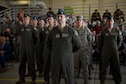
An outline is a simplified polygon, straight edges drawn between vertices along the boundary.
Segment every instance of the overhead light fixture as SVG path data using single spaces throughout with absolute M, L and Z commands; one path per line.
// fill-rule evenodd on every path
M 15 5 L 21 4 L 19 5 L 23 4 L 27 4 L 31 3 L 27 0 L 18 0 L 16 1 L 11 1 L 10 4 L 17 4 Z

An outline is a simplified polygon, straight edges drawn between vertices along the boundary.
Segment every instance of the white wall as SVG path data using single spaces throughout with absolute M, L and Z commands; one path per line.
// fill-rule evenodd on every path
M 124 11 L 124 12 L 126 16 L 126 0 L 50 0 L 50 2 L 49 4 L 49 0 L 42 0 L 46 3 L 51 5 L 47 5 L 51 7 L 52 7 L 55 13 L 56 13 L 58 8 L 64 8 L 65 6 L 69 6 L 73 8 L 74 8 L 75 12 L 74 11 L 75 15 L 82 15 L 86 17 L 87 17 L 91 16 L 88 14 L 94 12 L 95 9 L 99 9 L 97 10 L 101 12 L 101 16 L 106 9 L 108 9 L 113 15 L 113 13 L 116 9 L 117 8 L 116 6 L 118 3 L 118 7 L 122 10 Z M 89 9 L 89 6 L 91 8 Z M 90 10 L 91 10 L 92 11 L 88 11 Z

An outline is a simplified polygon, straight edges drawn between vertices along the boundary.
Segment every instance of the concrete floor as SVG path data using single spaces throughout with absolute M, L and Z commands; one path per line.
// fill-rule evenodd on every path
M 12 66 L 8 66 L 8 71 L 3 73 L 0 73 L 0 84 L 15 84 L 19 77 L 18 74 L 18 69 L 19 63 L 13 63 L 14 67 L 14 69 Z M 99 74 L 98 65 L 95 64 L 93 65 L 94 67 L 96 69 L 91 72 L 92 73 L 91 78 L 93 79 L 89 80 L 89 84 L 100 84 L 100 82 L 98 76 Z M 122 81 L 122 83 L 120 84 L 126 84 L 126 66 L 121 66 Z M 114 84 L 114 81 L 112 80 L 112 76 L 108 73 L 107 72 L 106 84 Z M 43 76 L 42 78 L 37 77 L 36 83 L 37 82 L 36 84 L 44 84 Z M 77 83 L 79 84 L 83 84 L 83 78 L 81 74 L 80 73 L 80 78 L 77 78 Z M 30 84 L 31 80 L 31 78 L 30 77 L 26 77 L 26 83 L 23 84 Z M 65 84 L 63 79 L 61 79 L 61 83 L 59 84 Z M 109 72 L 109 69 L 108 70 Z M 38 73 L 37 74 L 38 76 Z

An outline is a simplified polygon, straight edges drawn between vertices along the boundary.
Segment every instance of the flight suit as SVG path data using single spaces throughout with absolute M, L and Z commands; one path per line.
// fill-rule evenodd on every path
M 51 52 L 50 51 L 47 53 L 44 53 L 44 79 L 48 84 L 50 81 L 50 76 L 49 76 L 51 65 L 50 61 L 51 57 Z M 51 30 L 49 30 L 48 26 L 46 29 L 45 27 L 44 34 L 44 39 L 45 37 L 44 42 L 44 52 L 46 52 L 47 49 L 45 45 L 46 44 L 46 40 L 48 35 Z
M 36 79 L 35 64 L 35 62 L 34 57 L 35 59 L 34 54 L 34 46 L 33 45 L 37 43 L 37 37 L 36 30 L 33 29 L 33 26 L 29 25 L 26 27 L 23 25 L 20 26 L 20 31 L 19 31 L 21 38 L 20 50 L 19 63 L 20 61 L 19 68 L 19 72 L 20 80 L 25 80 L 25 75 L 26 65 L 26 61 L 28 63 L 29 67 L 30 73 L 33 73 L 31 74 L 32 80 L 33 81 L 37 80 Z
M 81 46 L 81 41 L 79 37 L 77 32 L 72 28 L 68 26 L 66 26 L 61 30 L 60 30 L 57 25 L 57 27 L 53 28 L 49 34 L 47 39 L 46 46 L 47 47 L 50 52 L 51 50 L 51 64 L 52 78 L 51 76 L 52 80 L 52 84 L 59 84 L 60 80 L 60 78 L 61 72 L 63 74 L 65 81 L 66 84 L 74 84 L 74 61 L 73 52 L 74 52 L 80 48 Z M 46 53 L 48 53 L 47 51 L 46 49 Z
M 41 29 L 38 25 L 36 28 L 36 35 L 38 39 L 37 40 L 36 44 L 34 44 L 34 54 L 36 59 L 37 69 L 39 73 L 39 77 L 43 76 L 42 75 L 43 69 L 44 60 L 43 56 L 44 54 L 42 45 L 43 43 L 43 42 L 39 40 L 42 39 L 43 39 L 43 35 L 41 35 L 43 31 Z
M 119 61 L 118 50 L 118 46 L 119 48 L 122 39 L 121 38 L 121 32 L 116 28 L 112 28 L 111 32 L 109 32 L 107 28 L 105 28 L 101 31 L 101 35 L 100 33 L 98 41 L 99 47 L 99 49 L 101 53 L 100 62 L 100 66 L 99 64 L 100 69 L 100 73 L 99 75 L 101 82 L 101 84 L 104 84 L 105 80 L 106 72 L 106 70 L 110 61 L 111 61 L 113 77 L 115 81 L 115 84 L 120 84 L 121 82 L 121 75 Z

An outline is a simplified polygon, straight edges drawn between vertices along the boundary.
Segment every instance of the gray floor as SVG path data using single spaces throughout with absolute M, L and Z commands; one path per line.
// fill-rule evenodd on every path
M 15 84 L 15 83 L 18 79 L 19 78 L 18 73 L 18 68 L 19 64 L 17 63 L 13 63 L 14 65 L 14 69 L 12 66 L 8 66 L 8 71 L 3 73 L 0 73 L 0 84 Z M 100 84 L 100 82 L 98 78 L 99 70 L 98 69 L 98 65 L 94 65 L 96 64 L 92 65 L 94 66 L 95 70 L 92 71 L 92 73 L 91 78 L 93 79 L 89 80 L 89 84 Z M 126 84 L 126 66 L 121 66 L 122 81 L 122 83 L 120 84 Z M 114 84 L 114 81 L 112 80 L 112 76 L 107 73 L 106 84 Z M 36 80 L 37 83 L 35 84 L 44 84 L 43 76 L 42 78 L 37 77 L 37 82 Z M 81 74 L 80 73 L 80 78 L 77 78 L 77 83 L 79 84 L 83 84 L 83 78 Z M 30 84 L 31 80 L 31 78 L 30 77 L 26 77 L 26 83 L 23 84 Z M 65 84 L 63 79 L 61 79 L 61 83 L 59 84 Z M 109 72 L 109 67 L 108 70 Z

